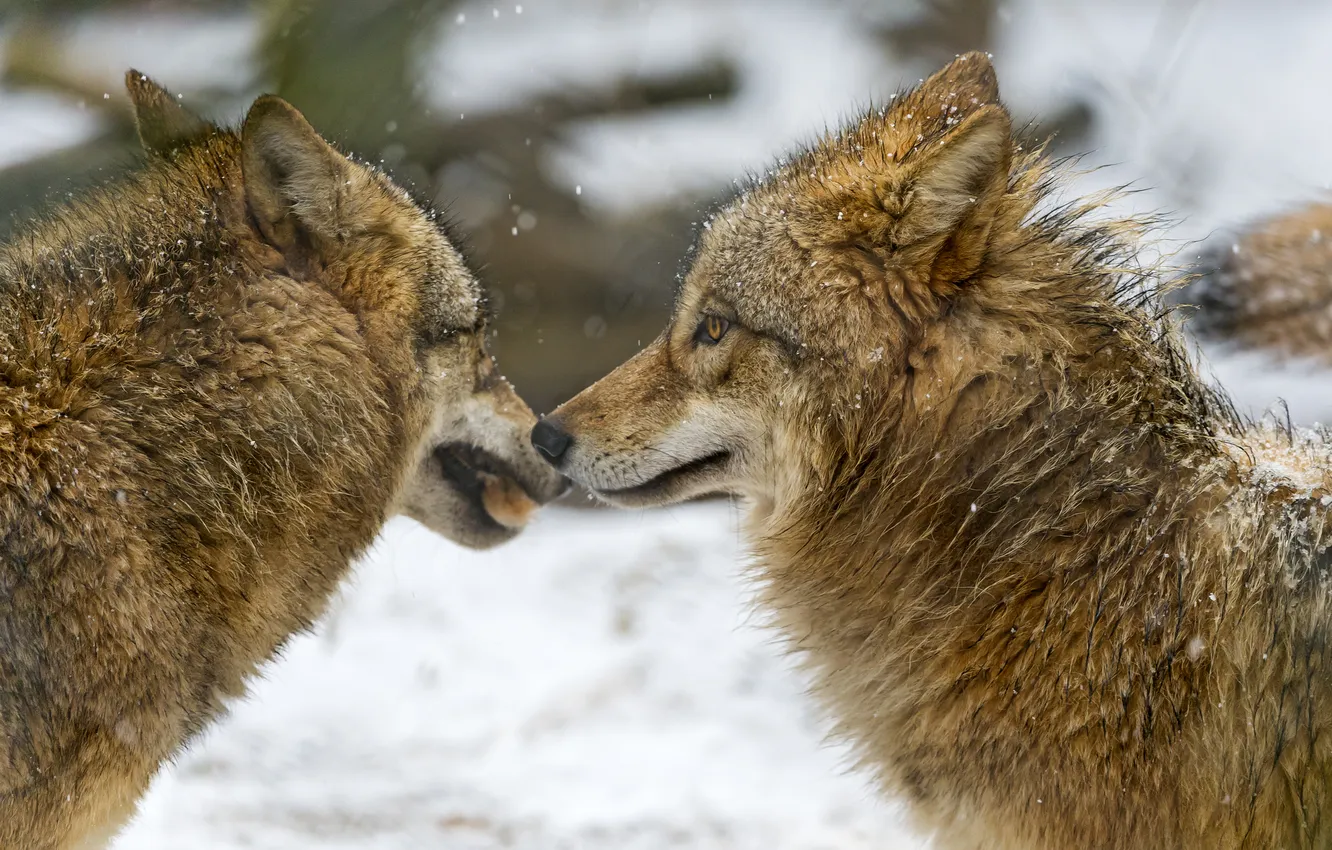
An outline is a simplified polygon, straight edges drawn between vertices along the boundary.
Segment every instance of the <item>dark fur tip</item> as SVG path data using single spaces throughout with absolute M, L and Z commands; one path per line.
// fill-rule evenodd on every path
M 997 75 L 990 54 L 980 51 L 971 51 L 960 55 L 931 79 L 949 83 L 965 89 L 968 97 L 976 97 L 978 104 L 998 104 L 1000 96 Z
M 213 125 L 184 108 L 167 89 L 148 76 L 132 68 L 125 73 L 125 83 L 140 138 L 146 150 L 155 154 L 169 154 L 195 140 L 208 135 L 217 130 Z
M 288 117 L 295 116 L 300 118 L 303 123 L 304 119 L 296 108 L 283 98 L 275 94 L 268 93 L 259 96 L 252 104 L 246 118 L 252 116 L 261 117 L 273 114 L 280 114 Z
M 124 81 L 125 87 L 132 99 L 137 101 L 146 96 L 151 96 L 155 97 L 168 96 L 165 88 L 147 75 L 134 68 L 128 68 L 124 75 Z
M 1243 308 L 1242 293 L 1237 292 L 1237 278 L 1234 259 L 1234 237 L 1226 236 L 1215 240 L 1205 247 L 1190 272 L 1193 279 L 1167 293 L 1166 303 L 1177 308 L 1184 308 L 1181 313 L 1188 321 L 1190 330 L 1201 339 L 1226 339 L 1239 319 Z

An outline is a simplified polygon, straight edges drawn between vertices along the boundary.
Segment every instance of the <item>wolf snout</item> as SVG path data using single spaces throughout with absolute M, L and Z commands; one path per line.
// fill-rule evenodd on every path
M 573 441 L 573 437 L 556 418 L 542 418 L 534 427 L 530 436 L 531 443 L 541 457 L 556 468 L 560 467 L 564 457 Z

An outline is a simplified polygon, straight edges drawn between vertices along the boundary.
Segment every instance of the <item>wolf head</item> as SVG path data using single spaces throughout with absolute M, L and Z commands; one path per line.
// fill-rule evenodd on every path
M 983 54 L 969 54 L 844 132 L 826 139 L 735 199 L 706 223 L 692 264 L 683 277 L 669 326 L 652 345 L 539 423 L 532 441 L 555 466 L 609 502 L 625 506 L 662 504 L 710 492 L 731 492 L 771 504 L 818 462 L 808 456 L 815 446 L 845 438 L 867 393 L 898 395 L 879 409 L 896 416 L 910 396 L 930 393 L 910 380 L 916 358 L 934 356 L 926 339 L 939 318 L 954 309 L 986 261 L 995 240 L 1026 212 L 1004 205 L 1016 147 L 990 62 Z
M 239 133 L 222 130 L 188 112 L 165 89 L 136 71 L 128 72 L 127 83 L 142 143 L 169 180 L 189 178 L 194 157 L 218 162 L 236 196 L 237 218 L 248 223 L 238 242 L 259 253 L 272 274 L 289 276 L 297 285 L 327 288 L 350 315 L 387 375 L 410 375 L 400 388 L 405 431 L 414 442 L 411 463 L 398 487 L 395 508 L 458 543 L 480 549 L 514 537 L 537 504 L 551 500 L 565 490 L 565 481 L 538 458 L 525 439 L 536 418 L 498 371 L 485 346 L 487 319 L 485 293 L 436 219 L 379 171 L 346 158 L 323 140 L 294 108 L 276 96 L 261 97 L 252 106 Z M 339 339 L 310 341 L 337 347 Z

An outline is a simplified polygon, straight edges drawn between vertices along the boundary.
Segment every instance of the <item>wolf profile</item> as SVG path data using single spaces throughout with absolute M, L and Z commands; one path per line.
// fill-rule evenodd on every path
M 526 443 L 534 417 L 499 373 L 484 347 L 485 293 L 435 219 L 385 176 L 336 152 L 285 102 L 269 95 L 254 102 L 239 132 L 219 129 L 187 112 L 157 84 L 132 71 L 127 81 L 148 159 L 140 171 L 65 204 L 0 248 L 0 757 L 0 847 L 39 850 L 102 847 L 126 820 L 158 767 L 208 724 L 291 635 L 315 622 L 349 567 L 392 513 L 406 513 L 462 544 L 485 548 L 515 535 L 535 506 L 561 493 L 564 483 Z
M 660 505 L 718 490 L 743 497 L 762 600 L 811 673 L 817 695 L 887 793 L 905 800 L 914 823 L 949 850 L 1327 848 L 1332 839 L 1332 660 L 1329 656 L 1329 451 L 1323 438 L 1248 424 L 1196 374 L 1173 319 L 1160 311 L 1157 281 L 1135 261 L 1136 223 L 1098 220 L 1099 201 L 1055 206 L 1061 168 L 1015 138 L 988 57 L 969 53 L 911 91 L 776 167 L 708 220 L 661 337 L 536 425 L 532 443 L 562 472 L 616 506 Z

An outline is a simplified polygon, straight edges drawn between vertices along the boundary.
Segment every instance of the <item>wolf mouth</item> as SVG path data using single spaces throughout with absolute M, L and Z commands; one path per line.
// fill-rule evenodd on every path
M 679 483 L 687 483 L 691 480 L 706 479 L 711 473 L 722 470 L 733 456 L 730 450 L 720 450 L 662 472 L 639 484 L 623 488 L 594 490 L 598 495 L 614 500 L 626 500 L 641 501 L 661 497 L 669 499 L 671 487 Z
M 477 446 L 460 442 L 442 444 L 434 450 L 434 456 L 440 465 L 445 477 L 462 496 L 471 504 L 478 519 L 495 529 L 509 528 L 496 520 L 487 509 L 484 498 L 487 478 L 500 478 L 516 484 L 528 498 L 538 503 L 542 500 L 534 496 L 527 486 L 509 463 Z

